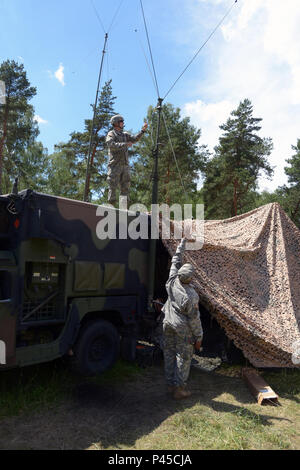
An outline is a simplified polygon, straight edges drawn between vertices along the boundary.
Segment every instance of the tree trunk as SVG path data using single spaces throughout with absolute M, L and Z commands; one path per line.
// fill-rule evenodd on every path
M 7 134 L 7 130 L 8 114 L 9 110 L 8 103 L 7 101 L 5 108 L 4 116 L 3 129 L 3 133 L 2 137 L 0 141 L 0 196 L 2 193 L 2 184 L 3 166 L 4 150 L 4 146 Z
M 93 151 L 91 157 L 89 171 L 87 177 L 87 182 L 86 193 L 87 199 L 89 199 L 90 185 L 90 180 L 91 170 L 93 163 L 95 155 L 97 148 L 97 144 L 96 144 L 93 149 Z
M 233 211 L 232 216 L 236 216 L 237 214 L 237 193 L 238 181 L 236 180 L 234 180 L 234 190 L 233 207 Z

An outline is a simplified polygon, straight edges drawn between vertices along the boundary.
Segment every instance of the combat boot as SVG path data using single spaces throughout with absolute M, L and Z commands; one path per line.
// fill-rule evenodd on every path
M 174 385 L 168 385 L 167 388 L 167 392 L 170 393 L 174 393 L 177 387 Z
M 191 396 L 191 392 L 189 391 L 184 387 L 176 387 L 175 391 L 174 392 L 174 396 L 173 394 L 174 399 L 182 399 L 187 398 Z

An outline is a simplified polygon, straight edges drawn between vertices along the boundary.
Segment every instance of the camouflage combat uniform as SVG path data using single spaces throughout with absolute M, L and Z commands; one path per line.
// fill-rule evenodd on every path
M 106 135 L 106 142 L 109 152 L 109 158 L 107 178 L 109 187 L 108 202 L 112 204 L 116 203 L 116 191 L 119 184 L 120 186 L 120 195 L 128 197 L 130 185 L 130 173 L 128 159 L 128 147 L 125 142 L 130 142 L 134 143 L 138 141 L 145 132 L 141 131 L 134 136 L 127 132 L 120 130 L 113 129 Z
M 179 387 L 185 386 L 189 375 L 194 346 L 195 341 L 202 340 L 203 334 L 198 304 L 199 297 L 192 285 L 181 283 L 178 277 L 178 271 L 182 263 L 182 254 L 185 248 L 185 240 L 182 240 L 173 258 L 168 280 L 166 284 L 166 288 L 168 295 L 168 299 L 162 310 L 165 316 L 163 321 L 164 339 L 164 354 L 165 374 L 167 385 Z

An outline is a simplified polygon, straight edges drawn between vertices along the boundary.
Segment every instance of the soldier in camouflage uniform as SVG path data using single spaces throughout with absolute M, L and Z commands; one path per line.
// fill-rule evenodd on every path
M 111 122 L 113 129 L 109 131 L 106 137 L 106 142 L 109 152 L 109 158 L 107 179 L 109 187 L 108 202 L 115 205 L 116 201 L 116 191 L 118 186 L 120 185 L 120 195 L 128 197 L 130 184 L 130 173 L 128 161 L 128 148 L 140 139 L 147 129 L 147 123 L 145 123 L 141 131 L 134 136 L 127 132 L 123 132 L 124 124 L 124 118 L 120 115 L 116 115 L 111 118 Z
M 200 298 L 190 283 L 194 273 L 193 265 L 187 264 L 182 265 L 182 254 L 185 249 L 185 244 L 186 240 L 182 239 L 173 258 L 168 280 L 166 284 L 166 288 L 168 295 L 168 299 L 162 310 L 165 316 L 163 321 L 164 341 L 164 352 L 165 374 L 167 384 L 169 392 L 174 392 L 174 399 L 186 398 L 192 394 L 186 388 L 186 383 L 189 375 L 192 357 L 194 348 L 200 350 L 203 334 L 198 303 Z

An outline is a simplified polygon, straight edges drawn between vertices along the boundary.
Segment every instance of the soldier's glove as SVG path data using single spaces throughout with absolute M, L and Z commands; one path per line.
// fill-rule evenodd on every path
M 185 250 L 186 239 L 184 238 L 182 238 L 181 241 L 176 250 L 176 254 L 179 254 L 183 251 L 181 250 Z

